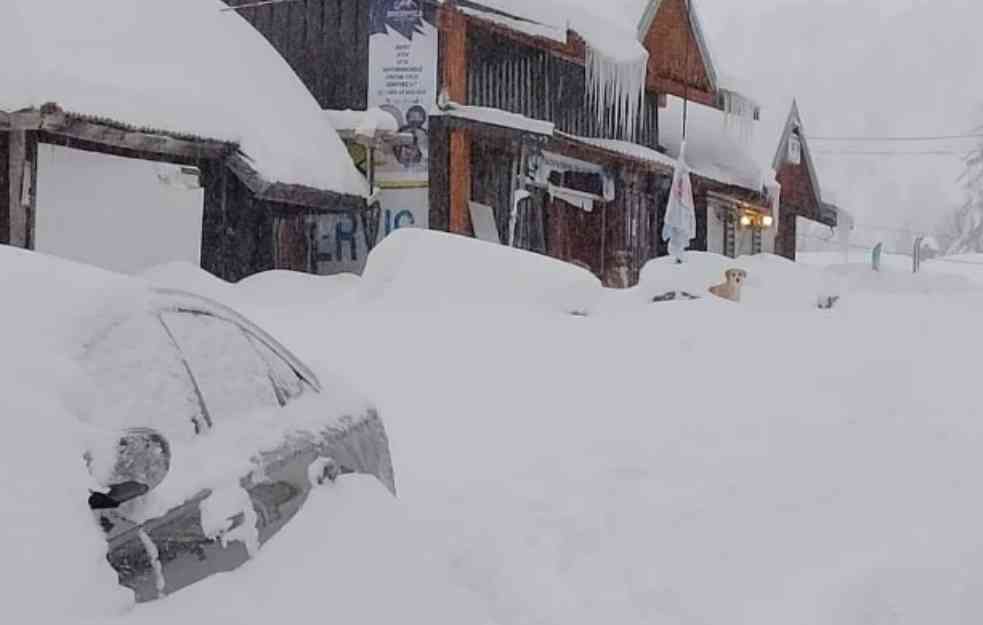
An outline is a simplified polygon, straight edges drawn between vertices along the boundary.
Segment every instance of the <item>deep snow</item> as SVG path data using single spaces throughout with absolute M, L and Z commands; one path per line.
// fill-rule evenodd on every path
M 0 438 L 8 513 L 0 572 L 12 593 L 6 613 L 58 623 L 259 622 L 316 615 L 359 623 L 688 623 L 885 625 L 922 623 L 975 624 L 983 620 L 983 558 L 979 405 L 976 330 L 983 305 L 983 284 L 932 263 L 920 277 L 890 265 L 877 275 L 863 264 L 795 264 L 769 255 L 735 260 L 692 253 L 683 267 L 663 260 L 648 264 L 638 289 L 608 292 L 583 271 L 545 258 L 437 233 L 406 230 L 392 235 L 373 254 L 364 277 L 316 277 L 277 272 L 229 285 L 184 264 L 149 271 L 154 282 L 196 290 L 234 305 L 278 337 L 326 378 L 338 372 L 369 394 L 385 416 L 400 490 L 396 500 L 373 482 L 351 477 L 317 490 L 305 510 L 248 565 L 152 604 L 131 608 L 102 558 L 105 548 L 78 495 L 88 486 L 78 464 L 78 372 L 66 353 L 65 311 L 80 328 L 92 322 L 81 310 L 125 310 L 134 280 L 16 250 L 5 250 L 2 285 L 11 289 L 58 278 L 65 286 L 5 304 L 3 341 L 18 348 L 0 363 L 7 393 L 0 395 L 4 414 L 19 415 L 18 435 Z M 742 304 L 711 298 L 705 291 L 731 265 L 749 270 Z M 651 298 L 673 288 L 697 293 L 700 300 L 651 304 Z M 842 298 L 831 311 L 815 307 L 824 294 Z
M 397 232 L 376 250 L 363 278 L 297 280 L 296 300 L 310 304 L 327 284 L 323 309 L 286 305 L 286 288 L 267 298 L 260 290 L 221 285 L 303 356 L 350 376 L 376 400 L 386 417 L 408 522 L 422 534 L 420 546 L 447 569 L 458 585 L 478 595 L 497 623 L 684 623 L 813 624 L 978 623 L 983 617 L 980 475 L 975 329 L 983 304 L 983 293 L 967 279 L 929 273 L 913 278 L 899 270 L 872 276 L 866 266 L 811 267 L 768 256 L 731 260 L 695 253 L 683 267 L 660 260 L 648 266 L 639 289 L 613 293 L 546 259 L 431 232 Z M 710 298 L 704 292 L 731 265 L 751 272 L 742 305 Z M 681 287 L 705 295 L 698 301 L 652 304 L 651 295 Z M 841 296 L 833 311 L 816 308 L 819 295 Z

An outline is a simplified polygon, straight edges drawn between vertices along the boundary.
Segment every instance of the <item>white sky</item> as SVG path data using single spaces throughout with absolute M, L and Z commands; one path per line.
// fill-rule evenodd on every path
M 717 63 L 723 73 L 735 76 L 765 108 L 757 135 L 758 151 L 770 160 L 793 96 L 797 98 L 810 136 L 948 135 L 966 133 L 983 122 L 983 3 L 976 0 L 706 0 L 695 0 Z M 956 142 L 883 144 L 811 143 L 826 196 L 854 213 L 860 223 L 932 228 L 945 211 L 959 205 L 963 194 L 956 181 L 963 168 L 956 156 L 904 156 L 872 157 L 819 155 L 826 150 L 917 151 L 971 147 L 971 141 Z M 878 237 L 878 232 L 858 232 L 862 239 Z

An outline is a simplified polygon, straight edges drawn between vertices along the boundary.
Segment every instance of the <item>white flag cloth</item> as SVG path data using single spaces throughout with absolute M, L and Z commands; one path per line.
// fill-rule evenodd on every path
M 689 169 L 685 160 L 685 142 L 682 143 L 675 171 L 666 213 L 662 236 L 664 240 L 668 241 L 670 254 L 681 260 L 682 255 L 696 235 L 696 223 L 693 193 Z

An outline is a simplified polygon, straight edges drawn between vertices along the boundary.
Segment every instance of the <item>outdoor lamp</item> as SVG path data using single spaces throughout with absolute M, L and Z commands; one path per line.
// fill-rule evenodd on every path
M 752 217 L 748 214 L 743 214 L 740 219 L 741 226 L 746 228 L 751 226 L 753 222 Z
M 764 215 L 761 222 L 764 228 L 769 228 L 773 226 L 774 222 L 774 218 L 769 215 Z

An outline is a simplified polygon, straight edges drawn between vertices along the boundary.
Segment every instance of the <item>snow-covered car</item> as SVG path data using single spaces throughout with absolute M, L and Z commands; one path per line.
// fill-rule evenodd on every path
M 298 512 L 312 486 L 343 473 L 373 474 L 394 493 L 395 488 L 386 432 L 375 409 L 369 408 L 319 426 L 287 431 L 275 445 L 244 446 L 235 454 L 220 455 L 249 465 L 222 493 L 206 486 L 186 500 L 180 496 L 148 505 L 140 500 L 158 478 L 125 482 L 100 475 L 100 481 L 111 488 L 107 493 L 97 491 L 89 498 L 109 541 L 109 559 L 124 585 L 134 590 L 140 602 L 168 594 L 217 572 L 237 568 Z M 241 436 L 235 422 L 247 415 L 274 412 L 304 397 L 324 394 L 315 374 L 265 331 L 226 306 L 192 294 L 171 290 L 151 290 L 141 312 L 115 321 L 85 345 L 80 361 L 99 389 L 106 409 L 96 426 L 161 433 L 164 450 L 174 467 L 194 459 L 181 456 L 182 445 L 197 437 Z M 126 434 L 120 440 L 147 455 L 155 450 Z M 128 468 L 141 459 L 124 458 Z M 307 410 L 316 409 L 317 401 L 308 403 Z M 118 473 L 118 460 L 108 474 Z
M 0 245 L 1 286 L 6 297 L 1 307 L 0 361 L 1 411 L 8 429 L 4 437 L 5 498 L 21 502 L 7 512 L 17 518 L 3 535 L 15 570 L 34 571 L 30 561 L 38 561 L 37 580 L 53 577 L 42 572 L 51 546 L 42 547 L 34 537 L 79 533 L 90 563 L 75 562 L 76 552 L 59 547 L 64 570 L 116 570 L 120 584 L 133 590 L 137 601 L 149 601 L 244 563 L 297 514 L 314 488 L 330 488 L 337 477 L 350 472 L 376 478 L 391 494 L 396 491 L 387 435 L 374 405 L 339 379 L 317 375 L 267 332 L 225 305 L 186 292 L 156 289 L 144 281 Z M 91 509 L 92 536 L 103 533 L 108 545 L 101 560 L 73 512 L 81 507 Z M 23 493 L 41 490 L 77 499 L 77 504 L 29 503 Z M 76 578 L 79 590 L 89 582 Z

